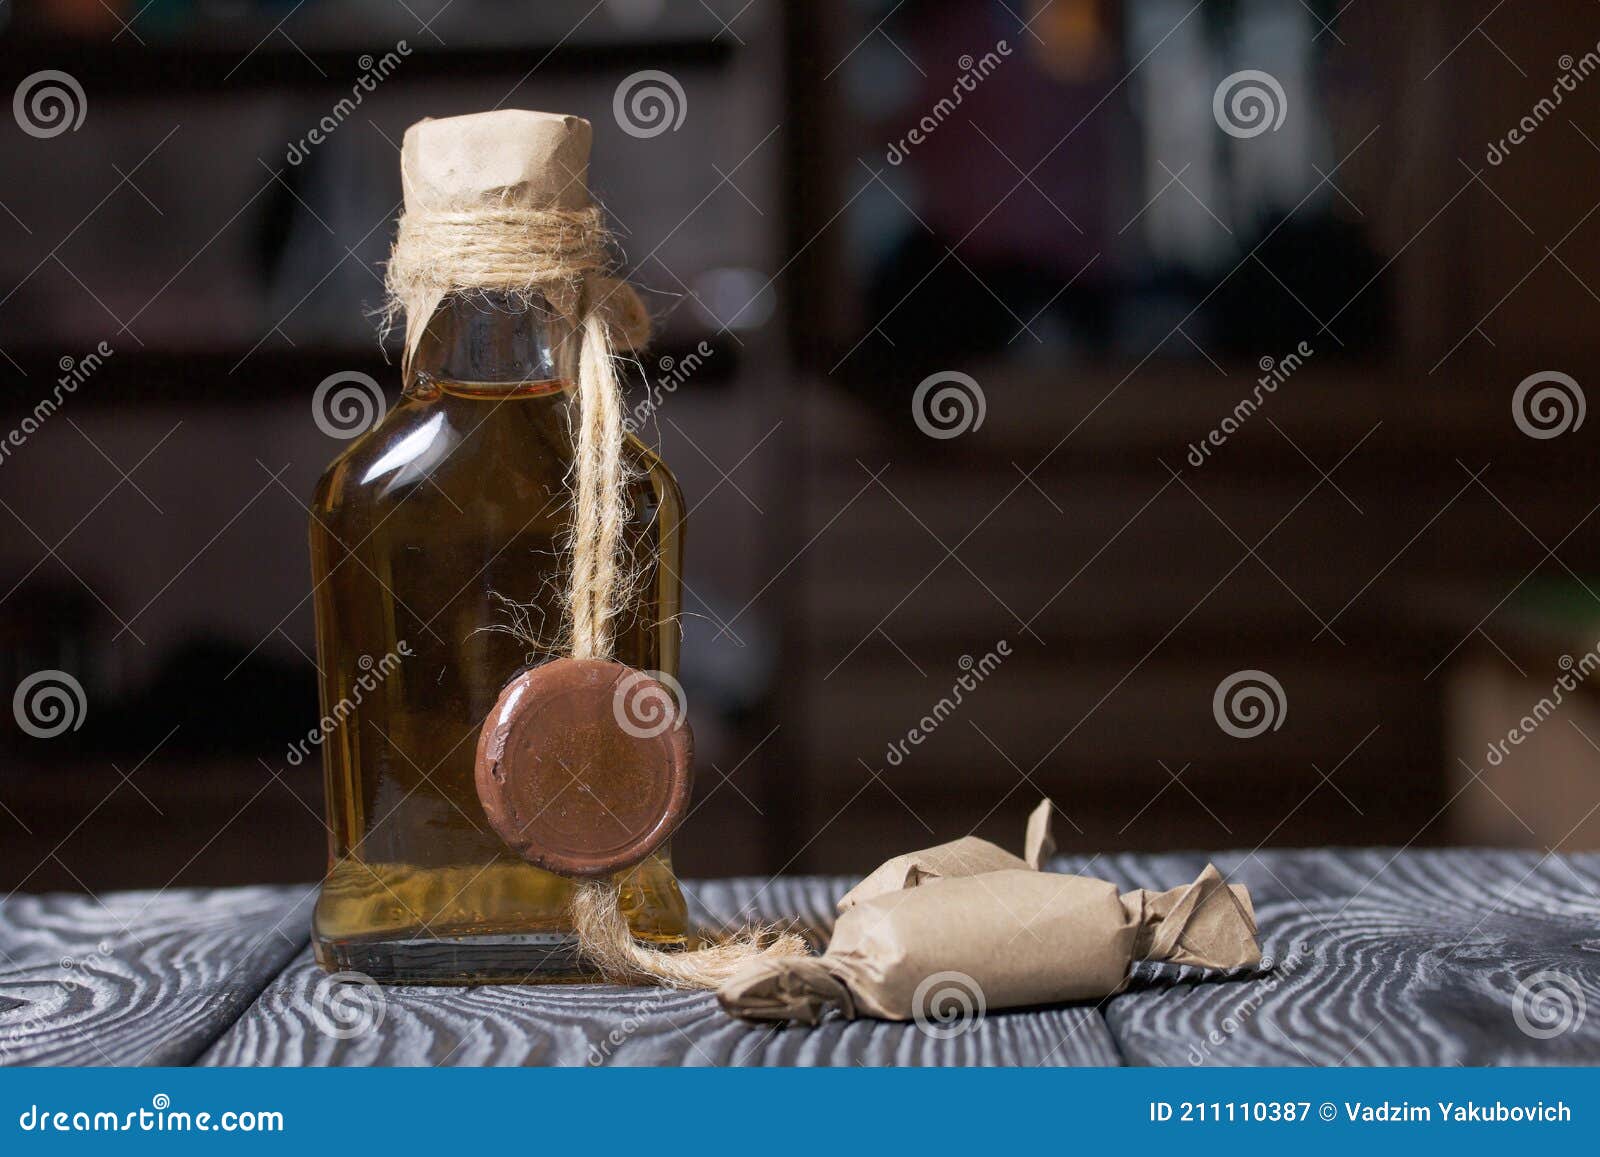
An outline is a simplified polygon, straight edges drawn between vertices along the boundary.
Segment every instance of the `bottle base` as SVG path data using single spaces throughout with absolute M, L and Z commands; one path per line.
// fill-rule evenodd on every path
M 582 959 L 568 913 L 572 883 L 520 861 L 430 867 L 366 862 L 347 857 L 336 861 L 324 882 L 312 921 L 312 941 L 317 962 L 330 973 L 353 973 L 384 984 L 450 985 L 595 982 L 599 977 Z M 663 854 L 651 858 L 625 876 L 619 896 L 636 940 L 667 952 L 690 947 L 693 940 L 681 892 Z
M 314 939 L 315 960 L 329 973 L 355 973 L 381 984 L 458 986 L 462 985 L 600 983 L 600 977 L 584 964 L 575 935 L 560 933 L 531 933 L 523 934 L 411 938 Z M 670 950 L 688 945 L 652 940 L 652 947 Z

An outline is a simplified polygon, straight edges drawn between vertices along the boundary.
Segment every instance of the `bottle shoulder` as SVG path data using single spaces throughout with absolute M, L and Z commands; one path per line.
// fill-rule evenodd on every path
M 546 398 L 490 402 L 449 397 L 404 398 L 377 423 L 343 449 L 325 469 L 317 484 L 313 509 L 326 517 L 352 506 L 380 507 L 422 496 L 450 501 L 460 509 L 481 500 L 496 505 L 534 501 L 543 503 L 569 488 L 575 456 L 569 422 L 570 396 L 559 394 Z M 675 522 L 682 518 L 683 496 L 677 479 L 660 455 L 632 433 L 626 433 L 623 451 L 638 485 L 653 493 L 654 503 Z
M 685 505 L 682 490 L 675 474 L 659 453 L 640 439 L 635 433 L 624 433 L 624 456 L 632 462 L 638 475 L 646 480 L 665 519 L 674 524 L 681 523 L 684 517 Z

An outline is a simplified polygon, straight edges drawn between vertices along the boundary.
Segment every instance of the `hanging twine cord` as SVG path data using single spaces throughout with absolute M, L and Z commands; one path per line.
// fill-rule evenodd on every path
M 613 367 L 613 353 L 608 325 L 598 313 L 585 312 L 579 377 L 580 415 L 576 450 L 577 464 L 576 508 L 572 544 L 572 573 L 569 594 L 573 657 L 609 659 L 613 648 L 613 623 L 624 592 L 632 585 L 625 577 L 627 560 L 620 558 L 623 529 L 630 514 L 625 494 L 629 473 L 623 459 L 622 403 Z
M 542 210 L 506 207 L 448 213 L 408 213 L 402 218 L 388 269 L 388 321 L 403 313 L 407 320 L 407 361 L 434 307 L 447 294 L 493 290 L 526 305 L 542 299 L 579 324 L 581 342 L 577 381 L 579 404 L 575 422 L 574 515 L 570 536 L 570 580 L 567 588 L 569 645 L 574 658 L 609 659 L 613 648 L 614 620 L 631 584 L 621 551 L 622 533 L 628 519 L 627 489 L 631 479 L 622 454 L 622 403 L 614 365 L 617 347 L 636 349 L 649 340 L 649 317 L 632 286 L 607 276 L 609 235 L 598 209 Z
M 611 659 L 614 650 L 615 621 L 634 584 L 622 537 L 630 516 L 627 494 L 633 476 L 625 456 L 621 390 L 614 365 L 617 348 L 638 349 L 649 340 L 650 318 L 634 288 L 609 276 L 610 235 L 597 208 L 554 211 L 505 206 L 461 212 L 407 213 L 402 217 L 387 272 L 386 325 L 403 315 L 406 320 L 406 377 L 416 345 L 436 306 L 447 294 L 493 290 L 527 306 L 542 300 L 569 317 L 581 334 L 574 433 L 573 519 L 569 538 L 570 578 L 566 594 L 569 648 L 574 659 Z M 577 881 L 572 902 L 573 921 L 583 953 L 604 978 L 621 983 L 651 982 L 677 988 L 714 989 L 743 963 L 755 957 L 804 955 L 810 950 L 801 936 L 766 928 L 747 929 L 692 951 L 663 953 L 635 940 L 621 907 L 620 889 L 614 881 Z
M 810 947 L 800 934 L 768 926 L 746 927 L 691 951 L 663 952 L 636 941 L 619 906 L 614 886 L 607 881 L 579 881 L 572 902 L 573 921 L 584 952 L 604 978 L 615 983 L 654 983 L 673 988 L 714 990 L 752 959 L 776 959 L 810 955 Z

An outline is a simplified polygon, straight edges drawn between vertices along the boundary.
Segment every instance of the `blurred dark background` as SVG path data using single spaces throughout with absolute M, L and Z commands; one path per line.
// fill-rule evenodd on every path
M 67 672 L 70 726 L 20 726 L 18 710 L 0 712 L 0 885 L 8 891 L 314 879 L 324 856 L 319 767 L 284 758 L 317 715 L 304 501 L 341 442 L 313 421 L 312 391 L 333 373 L 369 373 L 394 395 L 399 372 L 372 319 L 399 198 L 397 143 L 412 120 L 508 105 L 581 114 L 597 126 L 592 182 L 662 325 L 637 389 L 674 380 L 649 427 L 692 503 L 685 678 L 701 748 L 697 808 L 675 847 L 684 874 L 865 869 L 891 853 L 976 831 L 1011 845 L 1039 793 L 1058 802 L 1069 849 L 1460 843 L 1600 848 L 1600 707 L 1583 682 L 1496 759 L 1491 751 L 1600 640 L 1600 485 L 1591 474 L 1597 425 L 1581 418 L 1600 329 L 1600 11 L 1588 0 L 794 0 L 48 0 L 0 3 L 0 246 L 0 643 L 0 688 L 14 705 L 38 672 Z M 1219 717 L 1218 688 L 1265 673 L 1272 724 L 1260 731 Z M 660 87 L 683 115 L 677 126 L 624 126 L 626 90 Z M 1003 640 L 1003 659 L 948 715 L 936 705 Z M 947 386 L 973 407 L 931 424 L 928 393 Z

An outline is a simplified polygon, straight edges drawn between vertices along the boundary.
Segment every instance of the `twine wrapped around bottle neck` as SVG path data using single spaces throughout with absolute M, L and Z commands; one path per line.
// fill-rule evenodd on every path
M 390 322 L 403 313 L 406 318 L 405 373 L 409 378 L 410 360 L 435 309 L 447 294 L 494 290 L 529 301 L 542 297 L 571 318 L 590 313 L 603 320 L 616 348 L 635 350 L 649 343 L 650 318 L 633 286 L 608 275 L 610 238 L 599 208 L 539 209 L 510 205 L 462 211 L 411 211 L 402 216 L 388 267 L 386 319 Z
M 406 337 L 403 373 L 410 380 L 412 357 L 435 310 L 448 294 L 491 290 L 530 305 L 541 299 L 564 314 L 581 336 L 577 369 L 578 405 L 574 420 L 573 513 L 567 605 L 569 650 L 574 659 L 611 659 L 617 617 L 631 584 L 623 547 L 630 469 L 624 450 L 621 392 L 614 365 L 617 348 L 638 349 L 649 340 L 650 319 L 634 287 L 609 276 L 609 236 L 598 208 L 537 208 L 510 204 L 452 211 L 410 210 L 401 219 L 387 274 L 387 321 L 405 315 Z M 582 952 L 605 979 L 625 983 L 650 982 L 678 988 L 715 989 L 748 960 L 805 954 L 809 947 L 796 933 L 749 928 L 693 951 L 666 953 L 636 942 L 622 910 L 619 885 L 611 880 L 576 881 L 571 911 Z
M 431 315 L 448 294 L 495 291 L 529 304 L 542 298 L 568 317 L 581 337 L 577 375 L 579 404 L 575 427 L 574 516 L 571 537 L 571 579 L 568 592 L 569 639 L 573 658 L 610 658 L 616 615 L 627 587 L 626 569 L 619 557 L 627 509 L 628 469 L 621 452 L 623 440 L 621 395 L 614 364 L 617 348 L 638 349 L 648 341 L 651 321 L 633 286 L 608 276 L 610 236 L 596 207 L 573 210 L 505 206 L 452 212 L 407 212 L 402 218 L 388 267 L 386 319 L 406 316 L 406 340 L 402 373 L 409 382 L 412 360 Z

